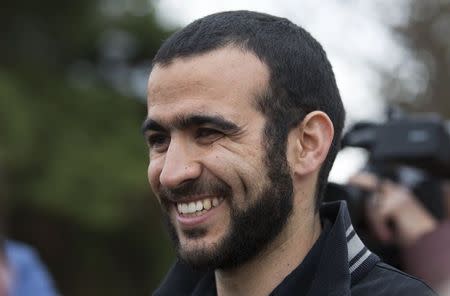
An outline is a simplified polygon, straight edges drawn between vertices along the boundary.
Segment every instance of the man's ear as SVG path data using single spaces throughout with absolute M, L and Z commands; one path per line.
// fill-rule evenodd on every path
M 290 149 L 288 158 L 295 174 L 301 175 L 306 175 L 319 170 L 327 155 L 333 139 L 334 129 L 332 122 L 326 113 L 319 111 L 314 111 L 307 114 L 303 121 L 290 132 L 289 137 Z

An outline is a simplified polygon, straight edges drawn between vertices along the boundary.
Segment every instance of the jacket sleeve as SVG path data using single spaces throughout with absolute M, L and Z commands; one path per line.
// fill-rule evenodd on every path
M 450 220 L 447 220 L 439 225 L 437 229 L 434 231 L 425 235 L 414 244 L 411 246 L 403 250 L 402 257 L 403 255 L 404 270 L 409 273 L 422 279 L 431 285 L 437 292 L 450 282 Z

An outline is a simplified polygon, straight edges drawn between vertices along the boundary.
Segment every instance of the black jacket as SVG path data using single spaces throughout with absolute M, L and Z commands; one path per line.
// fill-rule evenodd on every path
M 295 270 L 284 279 L 270 295 L 332 295 L 336 296 L 351 295 L 391 296 L 402 295 L 414 296 L 431 295 L 436 295 L 425 283 L 380 261 L 379 257 L 366 248 L 353 229 L 345 202 L 335 202 L 325 204 L 319 209 L 324 229 L 320 237 L 303 261 Z M 167 295 L 215 295 L 214 272 L 201 272 L 195 271 L 178 261 L 170 270 L 160 287 L 154 292 L 154 296 Z M 251 291 L 247 294 L 251 296 Z

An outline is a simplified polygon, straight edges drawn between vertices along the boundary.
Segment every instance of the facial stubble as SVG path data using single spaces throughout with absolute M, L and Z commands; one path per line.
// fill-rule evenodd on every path
M 293 186 L 285 153 L 284 145 L 280 142 L 276 143 L 269 141 L 266 146 L 266 154 L 264 158 L 264 163 L 269 181 L 264 184 L 260 184 L 262 189 L 256 197 L 250 199 L 255 201 L 243 210 L 234 206 L 231 188 L 219 179 L 195 180 L 185 184 L 176 192 L 166 189 L 162 189 L 159 194 L 162 201 L 172 199 L 177 195 L 203 191 L 215 193 L 219 196 L 223 196 L 230 208 L 230 224 L 227 232 L 222 239 L 212 246 L 199 247 L 192 250 L 186 250 L 181 244 L 175 227 L 170 218 L 169 211 L 165 211 L 163 216 L 169 231 L 169 235 L 173 241 L 179 258 L 186 263 L 197 269 L 229 269 L 241 265 L 261 253 L 276 237 L 283 229 L 292 211 L 293 205 Z M 191 240 L 200 239 L 208 233 L 206 228 L 196 228 L 182 233 Z M 166 208 L 171 205 L 166 204 Z

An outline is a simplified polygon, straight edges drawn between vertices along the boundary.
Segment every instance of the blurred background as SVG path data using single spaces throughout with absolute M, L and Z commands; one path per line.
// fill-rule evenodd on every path
M 173 252 L 160 220 L 159 209 L 146 181 L 147 152 L 140 130 L 140 125 L 145 116 L 146 83 L 152 58 L 162 41 L 178 28 L 204 15 L 223 10 L 250 9 L 286 17 L 310 31 L 324 47 L 335 70 L 338 85 L 348 113 L 347 124 L 364 119 L 383 121 L 385 105 L 394 103 L 409 111 L 435 111 L 445 118 L 450 118 L 450 1 L 440 0 L 361 1 L 345 0 L 324 1 L 302 0 L 225 1 L 221 3 L 203 0 L 182 1 L 168 0 L 91 0 L 67 1 L 43 0 L 26 3 L 11 1 L 0 10 L 0 22 L 3 29 L 0 47 L 0 202 L 1 232 L 8 237 L 32 245 L 48 267 L 60 292 L 65 295 L 148 295 L 157 285 L 173 260 Z M 350 149 L 340 154 L 331 175 L 333 181 L 344 182 L 363 165 L 367 157 L 363 152 Z

